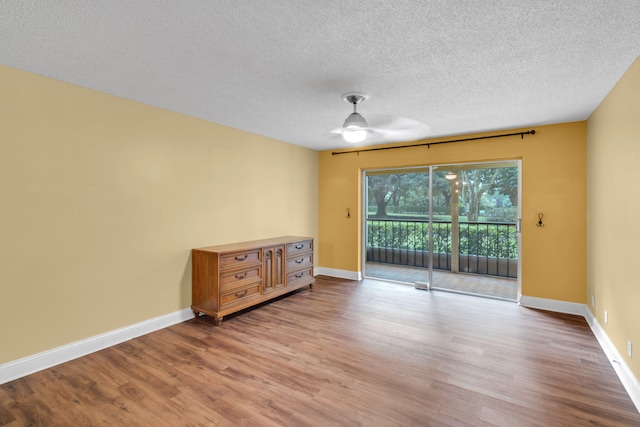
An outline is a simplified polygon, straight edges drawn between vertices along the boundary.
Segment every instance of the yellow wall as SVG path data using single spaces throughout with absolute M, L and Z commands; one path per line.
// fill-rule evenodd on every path
M 522 139 L 518 136 L 506 138 L 438 145 L 429 148 L 419 147 L 332 156 L 330 151 L 320 152 L 319 228 L 319 267 L 360 272 L 360 170 L 367 169 L 514 159 L 522 159 L 523 177 L 522 289 L 523 295 L 579 303 L 586 303 L 586 121 L 557 125 L 535 127 L 536 134 Z M 541 228 L 537 227 L 538 213 L 543 213 L 545 226 Z M 346 208 L 351 209 L 352 219 L 346 219 Z M 483 136 L 491 133 L 470 136 Z
M 595 295 L 595 306 L 589 307 L 636 377 L 640 379 L 640 293 L 638 264 L 638 248 L 640 240 L 640 224 L 638 215 L 640 211 L 640 193 L 638 189 L 640 162 L 640 57 L 635 62 L 588 120 L 588 291 L 588 296 Z M 634 358 L 627 357 L 627 342 L 629 338 L 634 343 Z M 608 311 L 609 323 L 604 323 L 604 310 Z
M 5 67 L 0 67 L 0 363 L 6 362 L 191 306 L 190 248 L 285 235 L 317 236 L 318 152 L 309 150 Z

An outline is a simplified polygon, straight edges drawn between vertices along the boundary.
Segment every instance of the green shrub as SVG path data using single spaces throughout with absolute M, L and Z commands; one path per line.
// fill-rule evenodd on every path
M 459 253 L 463 254 L 514 259 L 518 259 L 516 230 L 514 225 L 478 223 L 459 223 Z M 421 221 L 401 221 L 367 220 L 367 246 L 377 248 L 395 248 L 419 251 L 429 251 L 429 223 Z M 433 253 L 451 253 L 451 222 L 433 222 Z

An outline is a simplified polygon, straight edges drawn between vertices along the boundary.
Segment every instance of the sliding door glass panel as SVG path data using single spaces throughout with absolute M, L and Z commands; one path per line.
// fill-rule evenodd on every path
M 366 277 L 409 283 L 419 282 L 426 284 L 428 280 L 429 256 L 429 168 L 414 168 L 380 171 L 368 171 L 365 175 L 366 198 L 365 233 L 366 248 L 364 269 Z
M 432 196 L 433 212 L 433 275 L 432 288 L 516 301 L 518 291 L 518 237 L 517 233 L 519 173 L 517 161 L 493 163 L 438 166 L 433 168 L 433 192 Z

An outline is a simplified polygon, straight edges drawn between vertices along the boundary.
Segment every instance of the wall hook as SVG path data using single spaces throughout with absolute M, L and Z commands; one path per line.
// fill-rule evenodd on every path
M 538 216 L 539 220 L 537 224 L 535 225 L 538 227 L 544 227 L 543 220 L 542 222 L 543 214 L 544 213 L 539 213 Z
M 351 213 L 349 208 L 347 208 L 346 211 L 347 213 L 346 218 L 351 218 Z

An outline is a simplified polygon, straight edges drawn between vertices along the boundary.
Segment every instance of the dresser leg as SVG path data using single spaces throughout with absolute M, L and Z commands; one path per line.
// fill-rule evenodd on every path
M 196 318 L 198 318 L 200 314 L 201 313 L 197 310 L 193 310 L 194 316 Z
M 222 322 L 223 318 L 223 316 L 217 317 L 218 316 L 214 317 L 214 320 L 215 326 L 220 326 Z

